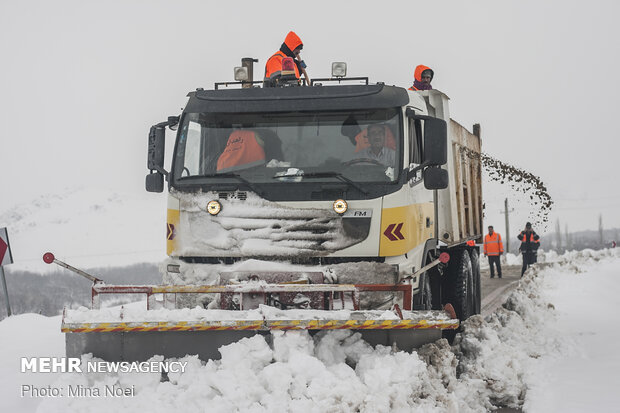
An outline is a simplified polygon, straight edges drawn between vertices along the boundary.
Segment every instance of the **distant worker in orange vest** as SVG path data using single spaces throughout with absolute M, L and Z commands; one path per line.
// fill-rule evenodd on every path
M 522 269 L 521 278 L 529 266 L 530 265 L 537 262 L 537 251 L 540 245 L 540 236 L 533 231 L 531 223 L 527 221 L 525 229 L 516 237 L 521 241 L 520 250 L 522 253 L 523 262 Z
M 418 65 L 414 72 L 414 84 L 408 89 L 411 91 L 428 90 L 432 90 L 431 82 L 434 76 L 433 70 L 426 66 L 422 65 Z
M 488 257 L 489 264 L 490 270 L 490 278 L 494 278 L 494 269 L 493 265 L 495 264 L 496 268 L 497 268 L 498 278 L 502 278 L 502 273 L 501 269 L 500 256 L 504 253 L 503 246 L 500 234 L 495 232 L 493 226 L 488 226 L 488 234 L 485 236 L 483 248 L 484 248 L 484 255 Z
M 217 163 L 217 173 L 224 173 L 248 168 L 264 164 L 266 158 L 264 148 L 264 142 L 255 131 L 239 129 L 232 132 L 229 136 L 225 149 L 219 157 Z
M 305 70 L 307 66 L 301 58 L 300 53 L 303 48 L 303 44 L 296 32 L 290 31 L 287 35 L 279 50 L 270 57 L 267 61 L 265 67 L 264 85 L 268 87 L 276 86 L 277 79 L 282 76 L 282 62 L 284 58 L 289 57 L 293 59 L 295 76 L 298 81 L 303 73 L 304 77 L 304 81 L 309 84 L 310 80 Z

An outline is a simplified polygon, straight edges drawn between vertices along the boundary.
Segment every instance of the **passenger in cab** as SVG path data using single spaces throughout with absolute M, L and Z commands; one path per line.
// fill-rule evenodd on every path
M 422 65 L 418 65 L 414 72 L 414 84 L 408 89 L 411 91 L 428 90 L 432 90 L 431 82 L 434 76 L 433 70 L 426 66 Z
M 354 152 L 358 152 L 370 146 L 370 141 L 368 135 L 368 128 L 363 130 L 356 134 L 352 142 L 356 147 Z M 385 135 L 386 141 L 385 146 L 391 149 L 396 150 L 396 141 L 393 134 L 391 130 L 387 125 L 383 125 L 385 131 Z
M 217 173 L 224 173 L 248 168 L 265 164 L 266 160 L 264 146 L 264 142 L 255 131 L 239 129 L 234 131 L 230 134 L 224 150 L 217 160 Z
M 356 158 L 361 159 L 368 159 L 376 161 L 388 167 L 394 167 L 396 162 L 396 154 L 395 150 L 388 147 L 386 147 L 386 126 L 382 124 L 374 124 L 367 127 L 368 146 L 356 152 Z

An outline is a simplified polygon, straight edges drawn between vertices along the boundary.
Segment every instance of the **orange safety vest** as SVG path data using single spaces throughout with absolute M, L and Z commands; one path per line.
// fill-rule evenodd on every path
M 529 242 L 534 243 L 539 243 L 540 241 L 540 239 L 534 239 L 534 232 L 531 232 L 529 236 Z M 519 237 L 521 237 L 521 234 L 517 237 L 523 242 L 523 243 L 528 242 L 528 236 L 527 232 L 524 232 L 523 235 L 523 239 L 522 241 Z
M 484 239 L 484 253 L 490 256 L 495 256 L 499 255 L 504 252 L 501 237 L 496 231 L 491 235 L 487 234 Z
M 355 152 L 358 152 L 370 146 L 367 134 L 369 130 L 366 128 L 356 135 L 355 138 L 356 145 Z M 384 126 L 385 132 L 385 146 L 391 149 L 396 150 L 396 141 L 389 127 Z
M 218 159 L 217 164 L 217 172 L 227 172 L 264 164 L 265 162 L 265 152 L 259 141 L 255 132 L 246 130 L 234 130 L 229 137 L 225 149 Z

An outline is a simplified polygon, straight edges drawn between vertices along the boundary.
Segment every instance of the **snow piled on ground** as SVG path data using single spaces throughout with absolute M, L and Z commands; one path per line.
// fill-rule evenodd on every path
M 564 263 L 572 258 L 580 256 L 583 251 L 566 251 L 563 255 L 559 255 L 557 252 L 552 250 L 548 251 L 545 251 L 539 248 L 537 256 L 537 262 L 542 263 Z M 507 253 L 502 255 L 502 259 L 501 264 L 511 266 L 522 266 L 522 254 L 517 254 Z M 489 269 L 488 259 L 485 258 L 480 260 L 480 265 L 481 269 Z
M 254 336 L 220 348 L 221 360 L 204 362 L 190 356 L 183 358 L 188 364 L 185 373 L 169 373 L 169 381 L 161 381 L 160 374 L 142 373 L 68 373 L 59 375 L 53 385 L 62 388 L 73 385 L 102 388 L 106 385 L 135 386 L 135 396 L 120 398 L 45 398 L 38 406 L 39 412 L 87 412 L 130 411 L 169 412 L 181 408 L 186 412 L 256 412 L 279 411 L 340 412 L 485 412 L 498 406 L 524 407 L 524 411 L 557 411 L 556 398 L 571 399 L 574 406 L 560 411 L 599 411 L 610 410 L 605 401 L 612 398 L 615 373 L 620 366 L 614 344 L 618 342 L 613 327 L 614 315 L 605 305 L 614 305 L 618 290 L 617 276 L 620 271 L 620 250 L 588 251 L 568 253 L 558 258 L 557 263 L 542 269 L 531 268 L 501 309 L 485 319 L 477 315 L 464 323 L 462 332 L 451 346 L 443 339 L 423 347 L 412 354 L 381 346 L 374 349 L 349 331 L 322 332 L 312 337 L 306 332 L 274 332 L 267 340 L 261 336 Z M 40 379 L 42 375 L 28 374 L 1 388 L 0 403 L 15 397 L 19 386 L 34 377 Z M 12 336 L 13 328 L 6 320 L 0 323 L 1 337 Z M 41 355 L 47 355 L 41 342 Z M 599 381 L 603 390 L 595 391 Z M 7 320 L 12 323 L 23 315 Z M 601 287 L 608 291 L 601 297 Z
M 25 357 L 65 357 L 65 345 L 64 338 L 60 330 L 61 316 L 47 317 L 37 314 L 24 314 L 3 319 L 0 324 L 0 412 L 34 412 L 41 400 L 36 398 L 20 397 L 21 384 L 41 387 L 48 386 L 59 378 L 60 373 L 32 374 L 20 373 L 20 358 Z
M 620 275 L 619 248 L 602 252 L 589 250 L 564 254 L 557 259 L 561 264 L 546 271 L 548 297 L 554 305 L 558 316 L 555 325 L 559 339 L 568 344 L 568 351 L 561 353 L 547 352 L 535 366 L 535 380 L 531 384 L 524 408 L 525 411 L 540 412 L 554 411 L 563 412 L 605 412 L 618 411 L 617 393 L 618 389 L 618 372 L 620 368 L 620 353 L 618 349 L 619 334 L 617 327 L 618 298 L 620 294 Z

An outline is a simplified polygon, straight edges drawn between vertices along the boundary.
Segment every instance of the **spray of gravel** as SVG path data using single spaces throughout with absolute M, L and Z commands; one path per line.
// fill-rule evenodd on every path
M 528 218 L 534 226 L 542 229 L 546 229 L 549 222 L 549 216 L 554 203 L 545 185 L 540 177 L 485 153 L 477 153 L 465 147 L 461 147 L 461 154 L 471 159 L 480 159 L 483 170 L 488 176 L 491 181 L 497 182 L 503 185 L 509 185 L 512 190 L 517 193 L 523 198 L 522 193 L 530 206 L 530 210 Z

